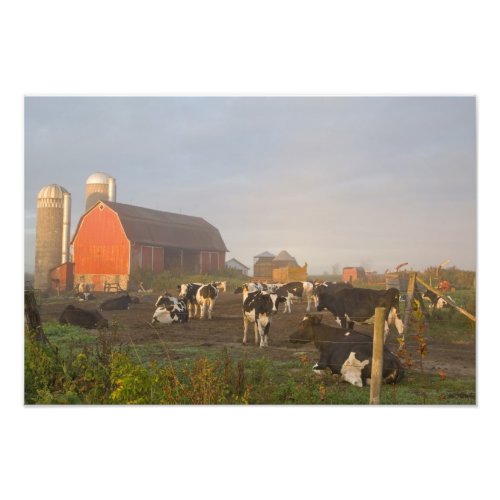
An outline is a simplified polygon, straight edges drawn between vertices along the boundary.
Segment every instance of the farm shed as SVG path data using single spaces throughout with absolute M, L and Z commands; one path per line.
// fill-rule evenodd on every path
M 365 271 L 363 267 L 344 267 L 343 270 L 342 279 L 345 283 L 358 281 L 366 279 Z
M 264 280 L 272 280 L 273 262 L 275 255 L 267 251 L 266 251 L 254 256 L 254 279 Z
M 249 272 L 250 268 L 246 266 L 236 259 L 232 258 L 226 262 L 225 267 L 231 269 L 241 272 L 244 275 L 248 275 L 248 270 Z
M 73 249 L 75 283 L 84 283 L 93 285 L 94 290 L 104 290 L 106 284 L 119 284 L 120 288 L 127 289 L 130 273 L 136 269 L 144 269 L 159 273 L 166 269 L 182 273 L 207 273 L 214 272 L 224 267 L 227 249 L 218 229 L 200 217 L 166 212 L 109 201 L 99 201 L 81 217 L 72 241 Z

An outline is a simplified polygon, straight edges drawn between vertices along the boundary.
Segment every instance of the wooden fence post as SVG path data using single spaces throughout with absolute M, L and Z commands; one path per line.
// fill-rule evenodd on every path
M 416 277 L 417 272 L 411 272 L 409 275 L 409 279 L 407 292 L 405 304 L 405 311 L 403 323 L 404 325 L 404 331 L 406 332 L 409 321 L 411 314 L 412 301 L 414 296 Z
M 385 323 L 385 308 L 381 307 L 377 307 L 375 310 L 374 333 L 373 341 L 372 364 L 369 404 L 380 404 L 380 397 L 382 380 L 383 364 L 384 329 Z

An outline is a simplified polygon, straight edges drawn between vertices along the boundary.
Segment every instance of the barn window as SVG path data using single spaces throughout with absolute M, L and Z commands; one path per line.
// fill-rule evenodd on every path
M 99 210 L 103 211 L 102 210 L 104 209 L 104 205 L 102 203 L 99 207 Z

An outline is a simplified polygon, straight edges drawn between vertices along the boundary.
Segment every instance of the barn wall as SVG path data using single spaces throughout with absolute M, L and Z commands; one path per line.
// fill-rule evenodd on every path
M 125 289 L 128 282 L 130 262 L 130 244 L 124 232 L 117 214 L 108 207 L 103 204 L 97 206 L 89 212 L 83 216 L 73 242 L 74 273 L 76 282 L 89 284 L 97 291 L 103 290 L 105 282 L 118 283 Z
M 57 287 L 59 287 L 59 291 L 69 291 L 73 289 L 73 272 L 74 264 L 70 262 L 65 263 L 60 265 L 50 271 L 51 285 L 51 290 L 57 291 Z
M 225 259 L 225 252 L 200 251 L 200 260 L 201 274 L 208 274 L 215 273 L 224 267 Z

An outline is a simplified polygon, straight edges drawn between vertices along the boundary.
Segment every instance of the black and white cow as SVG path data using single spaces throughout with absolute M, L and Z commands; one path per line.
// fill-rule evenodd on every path
M 346 328 L 353 329 L 355 323 L 362 324 L 372 324 L 374 319 L 375 307 L 385 307 L 385 318 L 384 343 L 386 339 L 389 331 L 389 325 L 394 324 L 399 334 L 403 336 L 404 330 L 404 324 L 398 316 L 399 310 L 399 291 L 395 288 L 391 288 L 387 290 L 376 290 L 360 288 L 345 288 L 334 292 L 327 289 L 318 291 L 318 299 L 317 310 L 320 311 L 326 309 L 333 313 L 342 328 Z
M 221 292 L 226 292 L 227 290 L 227 281 L 218 281 L 211 284 L 215 285 Z
M 188 309 L 189 318 L 195 318 L 196 316 L 198 305 L 196 296 L 199 288 L 203 286 L 203 283 L 185 283 L 178 286 L 179 296 L 179 300 L 183 300 L 187 305 Z M 200 310 L 201 313 L 201 307 Z
M 165 291 L 164 294 L 159 297 L 155 303 L 155 307 L 157 308 L 163 305 L 167 306 L 174 305 L 179 303 L 179 299 L 173 296 L 167 291 Z
M 248 282 L 238 287 L 234 290 L 234 294 L 238 294 L 242 293 L 246 290 L 248 292 L 263 291 L 263 285 L 259 283 L 255 282 Z
M 210 320 L 212 317 L 212 313 L 215 302 L 218 296 L 218 289 L 216 285 L 211 283 L 211 284 L 202 285 L 196 292 L 196 301 L 200 309 L 200 319 L 204 319 L 206 315 Z
M 337 283 L 338 282 L 326 281 L 322 282 L 314 281 L 313 286 L 312 297 L 316 308 L 318 304 L 318 293 L 321 291 L 327 291 L 333 293 L 345 288 L 353 288 L 352 284 L 343 282 Z
M 433 309 L 440 309 L 449 307 L 449 304 L 441 297 L 432 291 L 430 290 L 426 290 L 426 292 L 421 296 L 425 299 L 429 300 L 431 303 L 430 307 Z M 447 298 L 451 299 L 451 296 Z
M 173 323 L 183 323 L 188 322 L 188 309 L 186 304 L 184 301 L 175 299 L 175 304 L 174 302 L 168 303 L 164 299 L 161 304 L 156 309 L 152 319 L 152 323 L 172 324 Z
M 368 383 L 371 376 L 371 361 L 373 349 L 373 340 L 370 336 L 342 328 L 332 327 L 321 323 L 322 319 L 321 315 L 306 315 L 295 332 L 290 335 L 289 340 L 293 343 L 302 343 L 313 342 L 320 352 L 320 358 L 313 368 L 316 373 L 325 373 L 325 369 L 330 369 L 332 373 L 341 375 L 342 379 L 356 386 L 362 387 Z M 404 369 L 398 357 L 384 345 L 383 352 L 383 382 L 395 384 L 404 377 Z
M 263 291 L 267 291 L 269 293 L 276 293 L 278 289 L 282 287 L 284 285 L 281 283 L 265 283 L 263 284 L 262 285 L 262 289 Z
M 267 347 L 272 315 L 277 313 L 277 308 L 280 301 L 285 301 L 285 299 L 279 297 L 275 294 L 262 291 L 257 291 L 249 292 L 248 289 L 243 291 L 243 322 L 244 326 L 243 337 L 243 344 L 246 345 L 247 337 L 247 332 L 249 323 L 254 323 L 254 330 L 255 344 L 260 344 L 260 347 Z
M 98 310 L 90 311 L 79 308 L 72 305 L 68 305 L 61 314 L 59 318 L 59 324 L 69 324 L 79 326 L 86 329 L 105 328 L 109 327 L 107 319 L 102 316 Z
M 305 281 L 306 282 L 290 282 L 285 284 L 276 291 L 277 295 L 286 299 L 284 311 L 291 313 L 291 303 L 292 299 L 300 299 L 305 298 L 307 301 L 306 313 L 310 311 L 310 304 L 312 300 L 313 287 L 313 283 Z
M 111 298 L 101 303 L 99 310 L 129 310 L 129 305 L 132 301 L 131 297 L 127 294 L 116 298 Z
M 96 297 L 90 292 L 78 292 L 76 296 L 76 299 L 81 302 L 92 300 L 95 300 Z

